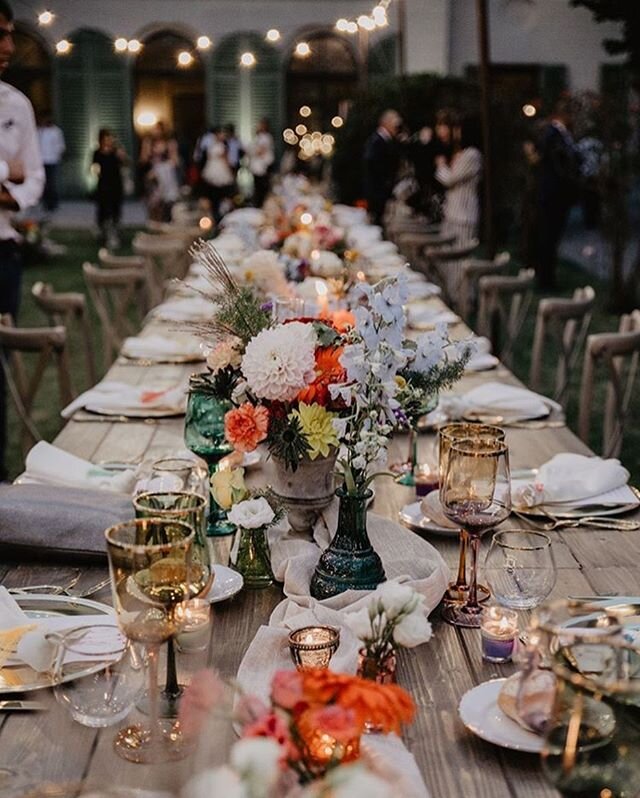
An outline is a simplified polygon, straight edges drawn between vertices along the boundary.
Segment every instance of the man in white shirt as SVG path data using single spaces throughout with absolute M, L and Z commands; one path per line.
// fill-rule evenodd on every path
M 46 114 L 42 118 L 41 123 L 38 127 L 38 134 L 46 181 L 42 200 L 46 211 L 52 213 L 57 209 L 59 202 L 58 184 L 59 178 L 59 165 L 66 148 L 63 132 L 54 122 L 50 114 Z
M 20 237 L 12 224 L 13 212 L 35 205 L 39 201 L 44 185 L 44 174 L 33 110 L 30 102 L 22 93 L 0 80 L 0 314 L 9 313 L 16 319 L 20 302 L 21 280 L 21 262 Z M 13 39 L 13 12 L 7 0 L 0 0 L 0 79 L 16 49 Z M 6 477 L 4 458 L 6 439 L 6 397 L 4 373 L 0 368 L 0 481 Z

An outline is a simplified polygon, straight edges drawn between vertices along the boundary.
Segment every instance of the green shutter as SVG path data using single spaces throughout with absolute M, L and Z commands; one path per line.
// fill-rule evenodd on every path
M 111 128 L 129 155 L 133 156 L 132 108 L 130 66 L 127 58 L 114 52 L 112 42 L 104 35 L 95 31 L 83 30 L 70 37 L 74 45 L 70 56 L 58 59 L 55 77 L 58 117 L 66 138 L 67 150 L 62 169 L 62 185 L 65 196 L 85 196 L 91 185 L 88 171 L 91 159 L 91 152 L 96 147 L 99 128 L 106 127 Z

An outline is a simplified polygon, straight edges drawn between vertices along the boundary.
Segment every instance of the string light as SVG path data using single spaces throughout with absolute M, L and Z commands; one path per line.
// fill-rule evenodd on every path
M 349 21 L 345 18 L 341 18 L 336 21 L 335 27 L 338 31 L 343 32 L 347 32 L 349 25 Z
M 125 52 L 128 46 L 128 42 L 126 38 L 120 37 L 114 41 L 114 49 L 118 52 Z
M 240 58 L 240 66 L 247 68 L 251 68 L 255 66 L 257 62 L 255 55 L 251 52 L 243 52 Z
M 372 31 L 376 29 L 385 27 L 389 24 L 387 15 L 387 11 L 392 1 L 393 0 L 380 0 L 372 9 L 370 15 L 362 14 L 355 19 L 340 18 L 336 21 L 335 26 L 336 30 L 343 33 L 352 34 L 356 34 L 359 29 L 367 31 Z
M 55 46 L 57 54 L 62 55 L 66 55 L 70 53 L 72 49 L 72 45 L 71 42 L 65 39 L 62 39 L 57 42 Z
M 268 42 L 274 43 L 278 42 L 281 38 L 281 32 L 277 29 L 273 28 L 268 30 L 265 37 Z
M 177 57 L 177 62 L 180 67 L 185 68 L 191 66 L 194 60 L 193 56 L 190 52 L 186 51 L 181 51 Z
M 212 44 L 211 38 L 205 35 L 201 35 L 203 36 L 199 36 L 196 42 L 196 45 L 199 50 L 206 50 L 210 48 Z
M 55 18 L 55 14 L 49 10 L 46 10 L 38 14 L 38 23 L 43 26 L 47 26 L 52 24 Z
M 295 129 L 295 133 L 299 135 L 300 136 L 302 136 L 307 133 L 307 129 L 306 125 L 302 124 L 298 124 Z
M 300 107 L 299 112 L 300 116 L 304 117 L 305 118 L 310 116 L 312 112 L 310 107 L 308 105 L 304 105 Z
M 133 39 L 128 41 L 127 48 L 128 52 L 133 54 L 137 54 L 141 51 L 143 47 L 142 42 L 136 39 Z
M 359 27 L 367 31 L 375 30 L 376 24 L 370 16 L 364 15 L 360 15 L 357 20 L 357 23 Z
M 339 128 L 343 126 L 344 122 L 343 118 L 341 116 L 337 115 L 332 118 L 331 123 L 334 128 Z
M 349 21 L 347 25 L 347 31 L 345 32 L 352 34 L 357 33 L 358 29 L 358 24 L 354 21 Z
M 311 48 L 308 42 L 302 41 L 297 43 L 294 51 L 296 56 L 305 58 L 311 55 Z
M 522 107 L 522 111 L 525 116 L 530 118 L 535 116 L 537 111 L 534 105 L 530 104 L 526 104 Z

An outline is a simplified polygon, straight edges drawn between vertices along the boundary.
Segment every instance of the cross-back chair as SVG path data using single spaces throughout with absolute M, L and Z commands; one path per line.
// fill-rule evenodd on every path
M 531 390 L 542 391 L 542 376 L 545 348 L 551 338 L 559 345 L 555 375 L 555 386 L 552 398 L 566 408 L 570 376 L 578 360 L 589 329 L 595 297 L 595 291 L 591 286 L 575 289 L 572 298 L 544 298 L 539 302 L 537 311 L 529 383 Z
M 88 291 L 101 323 L 104 365 L 106 370 L 116 357 L 126 337 L 137 333 L 141 324 L 146 305 L 146 275 L 137 268 L 119 269 L 102 269 L 90 263 L 84 263 L 82 268 Z
M 477 247 L 479 242 L 476 238 L 465 242 L 458 242 L 455 238 L 451 241 L 451 235 L 443 236 L 441 242 L 437 245 L 430 244 L 423 247 L 423 256 L 424 270 L 426 277 L 442 287 L 443 297 L 448 304 L 454 305 L 456 297 L 458 296 L 461 277 L 461 265 Z
M 95 384 L 98 380 L 92 329 L 88 313 L 88 308 L 85 295 L 79 292 L 56 292 L 50 284 L 39 281 L 32 286 L 32 296 L 36 304 L 46 314 L 50 327 L 61 326 L 66 328 L 68 335 L 75 327 L 81 339 L 84 352 L 87 381 L 89 386 Z
M 424 254 L 426 249 L 430 248 L 447 246 L 453 244 L 456 238 L 454 234 L 445 234 L 438 231 L 427 232 L 429 231 L 404 231 L 399 233 L 397 237 L 397 244 L 399 249 L 415 270 L 424 270 L 425 263 Z
M 602 448 L 601 452 L 603 457 L 615 457 L 619 455 L 623 441 L 623 437 L 636 380 L 640 355 L 640 310 L 621 316 L 618 332 L 593 334 L 587 338 L 582 379 L 578 426 L 579 435 L 587 444 L 589 437 L 590 425 L 595 396 L 595 382 L 598 366 L 604 367 L 608 376 L 602 426 Z
M 17 410 L 22 426 L 21 444 L 24 457 L 40 436 L 33 417 L 34 402 L 48 366 L 54 365 L 57 373 L 60 401 L 63 408 L 73 399 L 66 345 L 66 329 L 62 326 L 35 328 L 15 328 L 11 315 L 5 314 L 0 317 L 0 367 L 4 370 L 7 387 Z M 24 359 L 25 354 L 37 355 L 35 365 L 30 374 Z
M 514 347 L 522 328 L 532 301 L 535 273 L 533 269 L 522 269 L 517 276 L 494 275 L 482 277 L 479 281 L 479 307 L 477 327 L 479 334 L 490 338 L 493 352 L 500 357 L 505 365 L 510 366 L 512 361 Z
M 458 296 L 454 298 L 455 309 L 464 320 L 468 322 L 476 307 L 477 303 L 478 283 L 481 277 L 500 274 L 506 270 L 510 261 L 510 254 L 506 252 L 500 252 L 492 259 L 485 259 L 471 258 L 464 260 L 460 263 L 460 282 Z
M 146 258 L 150 285 L 154 305 L 161 301 L 167 281 L 176 278 L 182 279 L 186 275 L 189 265 L 188 248 L 183 239 L 140 232 L 133 239 L 132 246 L 135 253 Z

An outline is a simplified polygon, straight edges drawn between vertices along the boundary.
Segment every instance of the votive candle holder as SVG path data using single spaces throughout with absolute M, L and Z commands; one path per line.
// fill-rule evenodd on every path
M 482 656 L 484 660 L 494 663 L 502 663 L 510 661 L 513 655 L 518 632 L 518 617 L 515 611 L 497 606 L 484 608 L 482 614 L 480 628 L 481 634 Z
M 329 626 L 308 626 L 291 632 L 288 639 L 291 656 L 297 669 L 312 668 L 328 668 L 330 662 L 333 655 L 338 648 L 340 640 L 339 629 Z

